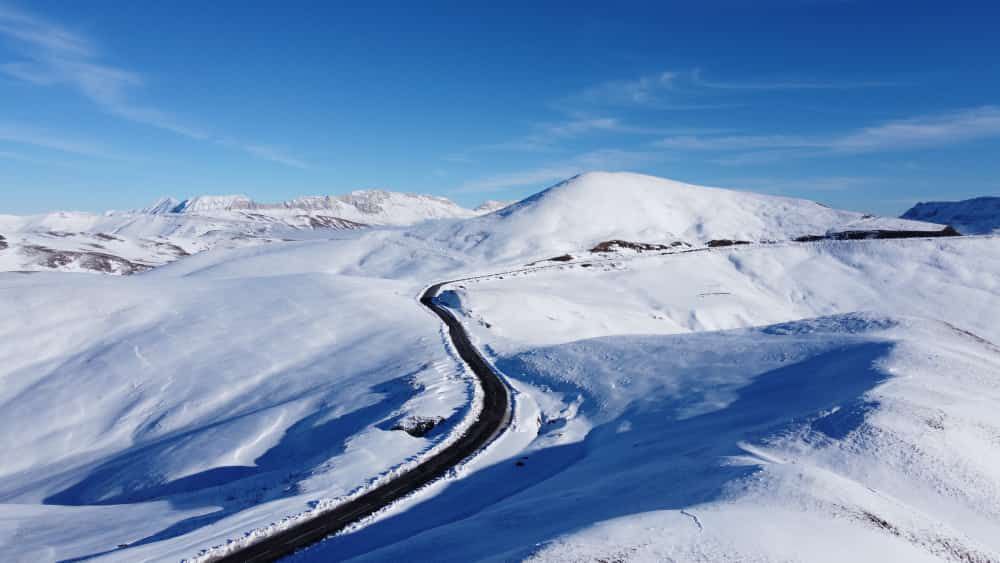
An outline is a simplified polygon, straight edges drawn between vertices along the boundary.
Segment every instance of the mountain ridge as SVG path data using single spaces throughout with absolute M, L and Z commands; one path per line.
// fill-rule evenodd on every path
M 428 219 L 461 218 L 471 217 L 480 213 L 494 210 L 494 206 L 502 202 L 486 202 L 475 209 L 464 208 L 446 197 L 380 189 L 353 190 L 341 195 L 321 195 L 301 196 L 278 202 L 259 202 L 243 194 L 223 195 L 201 195 L 181 200 L 170 197 L 161 198 L 149 206 L 134 212 L 155 215 L 175 214 L 186 215 L 216 215 L 222 213 L 250 211 L 275 212 L 280 213 L 299 211 L 315 212 L 328 211 L 343 219 L 370 224 L 393 225 L 404 225 Z
M 1000 196 L 983 196 L 970 199 L 955 201 L 937 201 L 919 202 L 900 216 L 905 219 L 941 222 L 951 225 L 964 234 L 989 234 L 1000 230 Z

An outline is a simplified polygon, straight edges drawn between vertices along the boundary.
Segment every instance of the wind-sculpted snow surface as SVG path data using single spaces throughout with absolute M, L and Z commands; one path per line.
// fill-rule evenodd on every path
M 352 557 L 359 560 L 720 561 L 994 561 L 1000 559 L 1000 418 L 995 409 L 1000 393 L 1000 335 L 992 313 L 1000 308 L 1000 246 L 995 239 L 838 242 L 806 246 L 774 245 L 595 263 L 590 269 L 573 265 L 461 283 L 446 299 L 499 368 L 515 382 L 518 405 L 536 405 L 514 423 L 534 437 L 519 451 L 471 474 L 422 503 L 353 534 L 335 538 L 296 557 L 300 562 Z
M 195 275 L 179 277 L 169 268 L 139 276 L 123 278 L 61 274 L 0 274 L 0 379 L 0 449 L 9 454 L 0 465 L 0 538 L 5 560 L 46 561 L 96 555 L 129 561 L 146 558 L 175 561 L 321 503 L 341 498 L 442 442 L 470 410 L 473 386 L 459 362 L 448 353 L 439 326 L 413 302 L 420 286 L 407 282 L 340 277 L 317 273 L 219 278 Z M 442 420 L 420 438 L 401 430 L 411 418 Z M 280 270 L 281 256 L 272 256 L 272 264 Z

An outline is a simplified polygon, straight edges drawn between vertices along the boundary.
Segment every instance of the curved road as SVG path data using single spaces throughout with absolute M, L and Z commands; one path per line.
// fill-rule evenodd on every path
M 498 375 L 473 346 L 465 330 L 451 312 L 434 301 L 442 286 L 453 282 L 441 282 L 430 287 L 421 295 L 420 302 L 432 311 L 447 325 L 450 337 L 461 358 L 474 372 L 483 391 L 483 408 L 479 416 L 457 441 L 402 475 L 358 497 L 331 510 L 257 542 L 235 552 L 215 560 L 228 563 L 245 562 L 268 562 L 277 560 L 307 546 L 312 545 L 404 497 L 446 474 L 449 470 L 488 444 L 508 427 L 511 419 L 511 403 L 507 388 Z

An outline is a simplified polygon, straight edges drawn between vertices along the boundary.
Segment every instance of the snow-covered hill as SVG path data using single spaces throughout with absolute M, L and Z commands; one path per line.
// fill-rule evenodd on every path
M 921 202 L 917 204 L 902 215 L 904 219 L 950 224 L 963 234 L 985 234 L 1000 231 L 1000 197 L 980 197 L 968 200 L 949 202 Z
M 1000 421 L 995 407 L 1000 395 L 1000 333 L 993 317 L 1000 308 L 1000 241 L 994 237 L 767 245 L 661 256 L 647 255 L 584 266 L 563 264 L 544 270 L 462 283 L 447 300 L 518 391 L 518 428 L 479 469 L 420 503 L 407 503 L 381 522 L 354 534 L 335 538 L 292 559 L 307 562 L 356 557 L 358 561 L 426 560 L 449 561 L 994 561 L 1000 556 Z
M 833 232 L 863 230 L 911 230 L 940 231 L 943 225 L 874 216 L 857 212 L 836 210 L 808 200 L 763 195 L 749 192 L 697 186 L 640 174 L 595 172 L 577 176 L 496 212 L 453 225 L 439 227 L 438 232 L 426 234 L 442 244 L 493 260 L 523 259 L 590 248 L 600 242 L 616 239 L 646 243 L 667 243 L 678 241 L 699 245 L 714 240 L 772 241 Z

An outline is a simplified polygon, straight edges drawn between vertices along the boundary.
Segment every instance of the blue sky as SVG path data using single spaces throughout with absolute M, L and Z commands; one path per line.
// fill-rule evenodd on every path
M 111 0 L 0 2 L 0 213 L 28 213 L 54 209 L 138 208 L 162 195 L 185 197 L 202 193 L 242 193 L 267 201 L 371 187 L 440 194 L 470 206 L 486 199 L 517 199 L 585 169 L 632 170 L 698 183 L 804 197 L 847 208 L 897 214 L 919 199 L 954 199 L 1000 193 L 1000 34 L 997 2 L 742 1 L 664 2 L 300 2 L 124 2 Z

